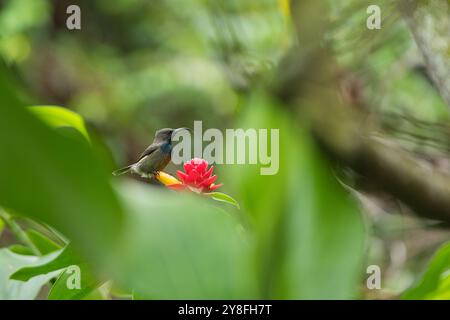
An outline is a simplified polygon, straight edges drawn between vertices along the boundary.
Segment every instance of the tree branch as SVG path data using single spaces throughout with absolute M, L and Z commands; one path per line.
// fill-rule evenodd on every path
M 302 16 L 303 11 L 299 8 L 293 8 L 294 21 L 303 21 L 296 25 L 302 47 L 293 49 L 282 64 L 277 84 L 273 91 L 289 109 L 303 119 L 307 119 L 313 134 L 326 153 L 334 159 L 366 177 L 376 186 L 396 197 L 407 205 L 420 216 L 450 223 L 450 177 L 423 166 L 409 153 L 397 147 L 384 143 L 373 135 L 377 125 L 368 115 L 363 108 L 359 108 L 347 104 L 339 93 L 339 68 L 331 52 L 320 42 L 321 36 L 314 32 L 324 29 L 314 29 L 314 20 L 307 26 Z M 313 0 L 301 1 L 308 5 L 308 16 L 314 9 Z M 313 33 L 316 37 L 308 36 L 303 33 Z M 324 7 L 315 7 L 320 11 Z

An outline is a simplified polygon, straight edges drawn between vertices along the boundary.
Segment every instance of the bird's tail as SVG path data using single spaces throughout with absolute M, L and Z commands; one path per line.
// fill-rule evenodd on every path
M 113 171 L 112 174 L 115 176 L 119 176 L 129 172 L 131 170 L 132 166 L 133 165 L 129 165 L 129 166 Z

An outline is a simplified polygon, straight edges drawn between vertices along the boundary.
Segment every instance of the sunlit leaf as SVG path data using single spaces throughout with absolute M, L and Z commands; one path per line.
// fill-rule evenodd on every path
M 72 127 L 79 131 L 89 142 L 90 140 L 89 135 L 85 126 L 84 121 L 81 116 L 74 112 L 68 109 L 60 107 L 54 106 L 34 106 L 29 108 L 30 112 L 31 111 L 42 120 L 51 126 L 56 128 L 61 127 Z
M 4 228 L 4 223 L 3 219 L 0 218 L 0 237 L 2 233 Z

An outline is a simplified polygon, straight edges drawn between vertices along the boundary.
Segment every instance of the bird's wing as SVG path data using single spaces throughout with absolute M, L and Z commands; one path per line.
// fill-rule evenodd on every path
M 159 145 L 157 144 L 152 144 L 144 150 L 144 151 L 140 156 L 138 160 L 139 161 L 144 157 L 151 154 L 152 153 L 159 148 Z

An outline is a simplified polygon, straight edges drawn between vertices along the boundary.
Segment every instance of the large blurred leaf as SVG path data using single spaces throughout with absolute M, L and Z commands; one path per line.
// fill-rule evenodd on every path
M 73 240 L 75 245 L 81 248 L 83 253 L 95 258 L 103 253 L 103 248 L 110 248 L 120 230 L 121 209 L 112 189 L 108 183 L 107 174 L 99 164 L 88 145 L 60 134 L 37 119 L 19 103 L 13 94 L 14 90 L 8 81 L 4 67 L 0 65 L 0 182 L 0 204 L 20 214 L 43 221 L 53 226 Z
M 41 287 L 47 283 L 51 278 L 56 277 L 58 273 L 55 272 L 35 277 L 25 282 L 9 279 L 10 275 L 19 268 L 35 263 L 39 263 L 39 261 L 47 259 L 47 257 L 40 257 L 20 255 L 14 253 L 7 249 L 0 249 L 0 300 L 9 299 L 34 299 L 40 291 Z
M 306 299 L 346 299 L 355 297 L 362 259 L 364 239 L 363 224 L 356 205 L 350 196 L 336 180 L 331 169 L 317 149 L 306 131 L 301 129 L 301 125 L 293 123 L 292 118 L 283 113 L 283 108 L 260 96 L 253 98 L 245 105 L 245 109 L 237 126 L 244 128 L 259 128 L 278 129 L 280 138 L 279 145 L 280 168 L 276 175 L 268 176 L 261 175 L 259 166 L 230 166 L 229 182 L 234 183 L 241 205 L 250 215 L 251 222 L 255 223 L 259 244 L 256 256 L 261 286 L 264 297 L 271 298 Z
M 447 243 L 438 250 L 421 279 L 401 297 L 409 300 L 420 299 L 444 298 L 445 289 L 449 290 L 447 293 L 450 292 L 449 275 L 450 267 L 450 243 Z
M 186 197 L 173 192 L 129 187 L 121 191 L 127 194 L 126 200 L 128 211 L 124 234 L 120 232 L 120 207 L 107 183 L 106 178 L 87 146 L 60 135 L 48 128 L 30 115 L 4 88 L 9 86 L 0 73 L 0 148 L 6 152 L 0 159 L 0 203 L 22 214 L 47 222 L 67 235 L 75 246 L 81 247 L 84 253 L 89 253 L 90 262 L 102 261 L 102 257 L 115 248 L 114 241 L 120 239 L 120 248 L 112 257 L 109 264 L 117 279 L 128 289 L 133 290 L 138 297 L 149 298 L 228 298 L 253 297 L 252 275 L 249 271 L 248 255 L 249 245 L 238 231 L 239 227 L 233 216 L 208 205 L 203 199 Z M 52 262 L 20 270 L 14 277 L 26 279 L 62 266 L 59 257 Z M 23 149 L 16 146 L 28 146 Z
M 81 116 L 74 112 L 68 109 L 60 107 L 54 106 L 34 106 L 29 108 L 33 113 L 45 122 L 51 126 L 56 128 L 61 127 L 72 127 L 79 131 L 88 141 L 90 140 L 84 121 Z
M 110 263 L 125 289 L 133 289 L 135 295 L 139 298 L 168 299 L 233 299 L 254 297 L 254 288 L 253 275 L 249 269 L 249 253 L 250 245 L 240 232 L 240 228 L 235 217 L 209 204 L 203 197 L 185 195 L 167 191 L 160 191 L 153 187 L 144 187 L 134 184 L 127 184 L 121 189 L 127 203 L 130 215 L 121 249 Z

